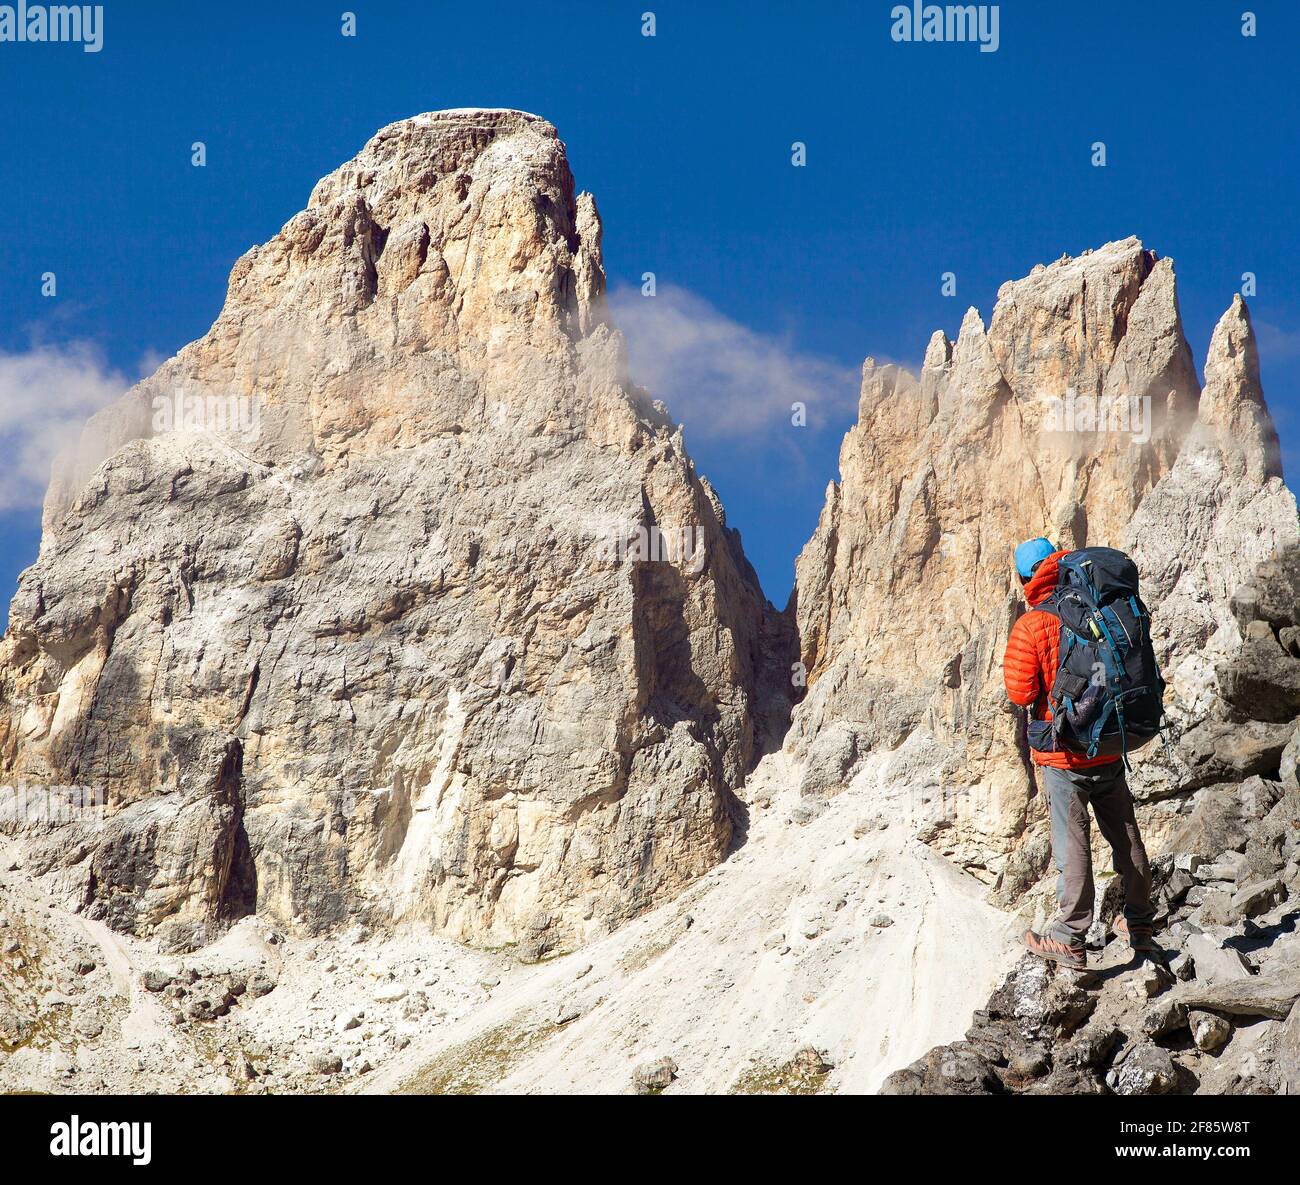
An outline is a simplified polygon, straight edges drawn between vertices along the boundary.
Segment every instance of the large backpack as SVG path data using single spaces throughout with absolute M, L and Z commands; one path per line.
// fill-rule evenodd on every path
M 1091 757 L 1120 756 L 1127 763 L 1128 753 L 1146 744 L 1162 730 L 1164 681 L 1158 669 L 1150 637 L 1150 615 L 1139 595 L 1137 566 L 1123 551 L 1096 546 L 1073 551 L 1058 558 L 1058 586 L 1052 595 L 1035 609 L 1055 615 L 1060 621 L 1058 669 L 1047 698 L 1054 718 L 1049 721 L 1031 720 L 1027 731 L 1030 747 L 1040 751 L 1073 751 Z

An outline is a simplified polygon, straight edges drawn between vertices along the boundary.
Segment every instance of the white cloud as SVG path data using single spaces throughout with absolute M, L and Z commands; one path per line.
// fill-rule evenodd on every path
M 1285 329 L 1267 322 L 1256 321 L 1254 325 L 1260 354 L 1266 364 L 1273 360 L 1288 360 L 1300 355 L 1300 331 Z
M 126 377 L 111 370 L 94 347 L 76 342 L 63 347 L 37 346 L 24 353 L 11 354 L 0 351 L 0 450 L 6 461 L 0 472 L 0 512 L 28 510 L 40 505 L 49 482 L 52 460 L 65 445 L 75 442 L 86 419 L 121 395 L 131 384 Z
M 632 379 L 666 404 L 671 414 L 694 439 L 751 439 L 774 430 L 789 430 L 792 403 L 805 403 L 811 428 L 854 415 L 861 376 L 857 370 L 798 350 L 790 342 L 756 332 L 727 317 L 706 300 L 678 287 L 661 285 L 654 297 L 642 296 L 638 288 L 620 287 L 609 298 L 615 320 L 628 342 Z

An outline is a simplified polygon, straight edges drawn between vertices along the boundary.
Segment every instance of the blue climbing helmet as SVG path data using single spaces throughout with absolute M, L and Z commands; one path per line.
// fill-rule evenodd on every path
M 1022 580 L 1028 580 L 1032 575 L 1037 564 L 1057 550 L 1051 542 L 1042 536 L 1022 543 L 1015 549 L 1014 558 L 1017 572 Z

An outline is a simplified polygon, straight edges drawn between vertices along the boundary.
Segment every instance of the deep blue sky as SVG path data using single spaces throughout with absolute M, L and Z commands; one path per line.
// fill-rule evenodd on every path
M 0 154 L 6 191 L 0 217 L 0 350 L 23 351 L 35 340 L 97 342 L 112 365 L 136 375 L 142 356 L 168 354 L 205 332 L 220 308 L 231 262 L 302 208 L 315 181 L 357 151 L 379 126 L 421 111 L 458 106 L 515 106 L 544 115 L 561 129 L 579 185 L 595 193 L 605 221 L 606 263 L 612 285 L 637 283 L 645 270 L 713 305 L 721 315 L 798 352 L 855 369 L 867 353 L 915 361 L 934 327 L 955 333 L 968 303 L 989 314 L 998 285 L 1040 263 L 1133 233 L 1178 264 L 1183 317 L 1199 366 L 1213 325 L 1248 269 L 1259 276 L 1252 312 L 1264 331 L 1264 382 L 1291 457 L 1300 442 L 1300 250 L 1296 48 L 1300 41 L 1298 5 L 1252 0 L 1260 35 L 1241 37 L 1242 3 L 1002 3 L 999 49 L 893 43 L 889 3 L 707 3 L 655 0 L 554 3 L 152 3 L 107 0 L 104 49 L 0 44 Z M 842 408 L 824 430 L 799 435 L 788 463 L 716 435 L 687 443 L 720 492 L 773 601 L 785 603 L 795 554 L 812 529 L 848 417 Z M 0 530 L 0 601 L 36 553 L 37 514 L 7 516 Z M 43 271 L 58 273 L 60 296 L 43 300 L 38 287 Z M 192 141 L 208 143 L 208 168 L 190 167 Z M 343 9 L 357 12 L 358 37 L 339 36 Z M 1107 142 L 1108 168 L 1090 167 L 1092 141 Z M 792 141 L 807 143 L 808 167 L 790 167 Z M 957 273 L 957 299 L 940 296 L 942 272 Z M 643 10 L 657 13 L 657 37 L 640 36 Z

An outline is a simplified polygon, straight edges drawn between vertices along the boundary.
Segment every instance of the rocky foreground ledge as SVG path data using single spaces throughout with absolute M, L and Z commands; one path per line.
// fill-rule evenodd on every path
M 1102 1094 L 1227 1093 L 1300 1094 L 1300 850 L 1300 798 L 1296 691 L 1300 684 L 1300 562 L 1293 553 L 1263 570 L 1258 585 L 1244 590 L 1235 603 L 1247 643 L 1218 677 L 1224 698 L 1212 718 L 1182 739 L 1177 749 L 1183 774 L 1176 826 L 1154 868 L 1160 906 L 1162 959 L 1138 959 L 1102 925 L 1094 927 L 1094 966 L 1085 971 L 1053 969 L 1026 954 L 973 1020 L 964 1040 L 938 1047 L 888 1079 L 883 1090 L 893 1094 L 1086 1093 Z M 1112 918 L 1121 905 L 1118 878 L 1111 877 L 1099 916 Z

